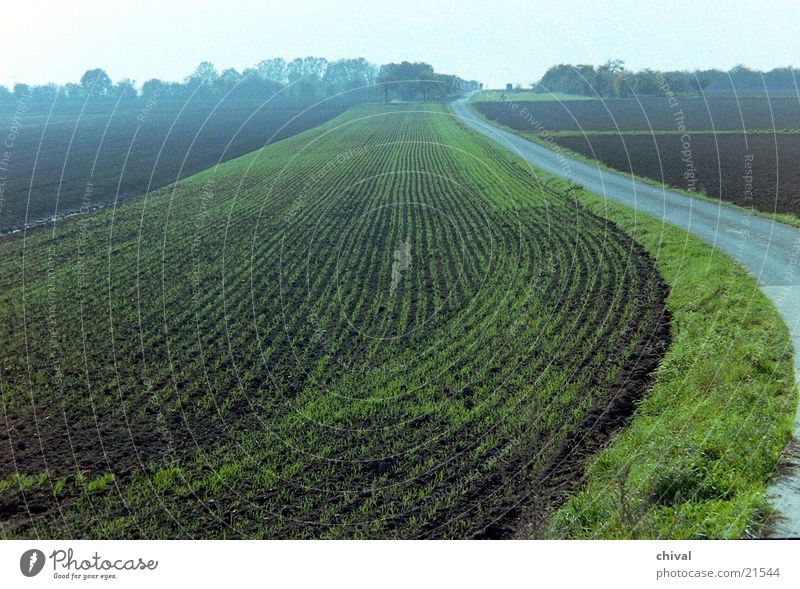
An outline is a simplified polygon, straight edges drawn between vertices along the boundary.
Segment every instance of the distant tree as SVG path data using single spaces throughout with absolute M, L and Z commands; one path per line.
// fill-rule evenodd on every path
M 644 69 L 631 76 L 633 90 L 639 95 L 645 95 L 649 96 L 656 95 L 659 91 L 660 84 L 657 72 L 649 69 Z
M 423 73 L 421 76 L 422 81 L 420 87 L 423 93 L 423 98 L 425 101 L 432 100 L 444 100 L 462 91 L 462 80 L 456 76 L 436 73 Z
M 737 91 L 752 90 L 763 90 L 764 84 L 761 73 L 750 69 L 742 65 L 737 65 L 729 71 L 729 77 L 734 87 Z
M 31 92 L 30 86 L 26 84 L 18 83 L 14 85 L 13 94 L 15 99 L 25 98 L 24 99 L 30 98 Z
M 387 64 L 379 67 L 376 78 L 376 82 L 381 89 L 383 94 L 385 103 L 389 103 L 389 94 L 391 89 L 391 85 L 393 81 L 393 73 L 390 66 L 393 64 Z
M 798 84 L 800 84 L 800 70 L 789 67 L 779 67 L 763 74 L 763 83 L 769 89 L 776 90 L 787 91 L 794 95 L 798 93 Z
M 428 100 L 433 99 L 439 96 L 441 91 L 440 84 L 440 80 L 438 79 L 436 74 L 430 73 L 424 73 L 420 75 L 420 81 L 418 85 L 418 90 L 422 92 L 423 101 L 427 102 Z
M 167 85 L 162 81 L 158 79 L 151 79 L 142 84 L 141 94 L 142 98 L 147 101 L 155 99 L 163 93 Z
M 365 86 L 370 86 L 374 84 L 377 76 L 377 67 L 363 58 L 358 58 L 353 60 L 348 60 L 350 80 L 348 83 L 350 87 Z
M 310 57 L 298 58 L 295 59 L 287 65 L 287 78 L 290 83 L 294 82 L 303 78 L 312 78 L 316 80 L 321 80 L 325 73 L 327 66 L 326 58 Z
M 209 62 L 205 61 L 199 64 L 191 75 L 187 79 L 187 83 L 194 85 L 199 83 L 201 84 L 210 86 L 215 82 L 218 77 L 218 74 L 213 64 Z
M 711 84 L 711 80 L 707 77 L 699 77 L 695 74 L 696 75 L 692 76 L 689 82 L 689 86 L 700 96 L 706 88 Z
M 550 68 L 543 76 L 539 83 L 541 90 L 551 92 L 560 92 L 570 94 L 592 96 L 595 92 L 597 73 L 592 65 L 579 65 L 575 66 L 564 64 L 560 64 Z
M 127 102 L 136 100 L 138 97 L 138 93 L 135 86 L 135 81 L 125 78 L 115 84 L 113 91 L 116 97 L 123 101 Z
M 595 88 L 598 76 L 598 71 L 593 65 L 579 64 L 573 68 L 574 70 L 574 74 L 578 78 L 573 78 L 575 83 L 575 91 L 569 93 L 577 94 L 581 94 L 589 96 L 596 96 L 596 92 Z
M 670 91 L 677 93 L 684 93 L 688 92 L 690 88 L 689 84 L 690 76 L 687 72 L 665 72 L 663 75 L 664 80 L 667 84 Z M 661 88 L 659 88 L 659 92 L 662 92 Z
M 85 97 L 83 88 L 81 85 L 74 83 L 67 83 L 61 87 L 60 92 L 61 96 L 63 96 L 65 100 L 72 101 L 76 101 L 80 100 Z
M 245 98 L 265 100 L 271 97 L 284 88 L 283 84 L 263 77 L 259 69 L 248 68 L 243 71 L 241 75 L 241 79 L 237 87 L 236 96 Z
M 105 97 L 111 92 L 112 86 L 112 81 L 108 75 L 103 69 L 95 68 L 96 69 L 87 70 L 80 79 L 80 83 L 84 91 L 85 96 Z
M 457 76 L 453 75 L 438 74 L 441 82 L 440 91 L 440 98 L 447 98 L 463 91 L 466 84 L 462 79 Z
M 183 84 L 176 82 L 165 83 L 164 93 L 167 98 L 174 100 L 182 100 L 189 96 L 192 93 L 193 89 L 189 83 Z
M 623 94 L 626 74 L 623 61 L 619 60 L 610 60 L 598 68 L 595 83 L 595 90 L 600 96 L 607 97 L 617 97 Z
M 57 98 L 59 91 L 59 87 L 53 83 L 49 83 L 49 84 L 34 86 L 31 91 L 31 99 L 33 102 L 44 103 L 52 103 Z
M 392 63 L 382 66 L 379 76 L 379 82 L 384 85 L 385 98 L 388 102 L 388 92 L 391 90 L 399 94 L 402 99 L 407 100 L 415 98 L 423 93 L 423 87 L 420 83 L 435 72 L 433 68 L 430 64 L 422 62 L 417 62 L 413 63 L 405 61 L 400 63 Z
M 376 76 L 375 71 L 375 67 L 363 58 L 357 58 L 355 59 L 345 59 L 334 62 L 328 63 L 323 79 L 323 83 L 327 95 L 332 95 L 356 88 L 364 87 L 373 84 Z
M 223 71 L 215 81 L 214 84 L 215 90 L 220 94 L 224 94 L 230 91 L 241 81 L 242 77 L 240 73 L 235 68 L 228 68 Z
M 313 57 L 296 58 L 288 64 L 286 69 L 288 82 L 291 86 L 291 94 L 296 97 L 306 97 L 311 98 L 320 96 L 324 93 L 322 80 L 325 74 L 327 67 L 327 60 L 323 58 Z
M 193 73 L 186 78 L 185 90 L 181 94 L 192 94 L 196 98 L 211 98 L 216 94 L 216 90 L 215 86 L 219 76 L 218 72 L 211 62 L 205 61 L 199 64 L 195 69 Z
M 270 59 L 264 60 L 257 65 L 257 74 L 264 80 L 270 81 L 284 86 L 288 82 L 287 75 L 287 65 L 285 60 L 281 58 L 274 58 Z

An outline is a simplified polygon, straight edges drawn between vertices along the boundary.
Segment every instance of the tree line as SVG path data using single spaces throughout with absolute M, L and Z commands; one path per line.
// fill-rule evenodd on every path
M 430 64 L 403 62 L 376 66 L 362 57 L 332 61 L 319 57 L 304 57 L 288 61 L 281 58 L 265 59 L 254 67 L 240 71 L 230 67 L 219 72 L 211 62 L 202 62 L 182 82 L 169 82 L 156 79 L 147 80 L 139 88 L 133 80 L 125 78 L 116 82 L 101 68 L 88 69 L 77 83 L 33 85 L 18 83 L 11 89 L 0 85 L 0 104 L 23 99 L 32 104 L 50 105 L 55 101 L 79 104 L 89 101 L 111 103 L 157 100 L 162 101 L 208 100 L 231 99 L 253 99 L 262 100 L 275 96 L 281 99 L 311 101 L 344 94 L 351 100 L 441 100 L 480 86 L 477 82 L 465 81 L 457 76 L 437 73 Z
M 431 65 L 423 62 L 412 63 L 406 61 L 399 63 L 391 63 L 380 67 L 376 80 L 382 89 L 384 100 L 388 102 L 391 96 L 395 94 L 402 100 L 414 100 L 420 98 L 425 101 L 432 100 L 443 100 L 463 92 L 480 89 L 481 84 L 475 81 L 466 81 L 454 75 L 436 73 Z
M 800 69 L 788 67 L 776 68 L 767 72 L 753 70 L 741 65 L 726 71 L 715 69 L 689 71 L 661 71 L 650 69 L 635 71 L 629 70 L 621 60 L 611 60 L 600 66 L 561 64 L 551 67 L 538 82 L 529 85 L 538 92 L 558 92 L 595 97 L 624 97 L 657 95 L 664 92 L 665 83 L 673 93 L 698 94 L 762 94 L 766 91 L 771 95 L 782 93 L 796 96 L 800 79 Z

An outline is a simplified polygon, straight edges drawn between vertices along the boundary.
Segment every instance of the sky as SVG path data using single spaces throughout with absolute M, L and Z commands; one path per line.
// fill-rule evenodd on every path
M 101 66 L 114 81 L 128 77 L 140 84 L 151 78 L 173 81 L 185 78 L 202 61 L 211 61 L 219 69 L 252 67 L 265 58 L 316 55 L 332 60 L 348 57 L 363 57 L 376 64 L 405 60 L 430 62 L 436 70 L 483 82 L 486 87 L 500 87 L 510 82 L 526 85 L 539 79 L 549 66 L 559 63 L 601 64 L 610 59 L 622 59 L 629 68 L 680 69 L 729 68 L 740 63 L 761 70 L 788 65 L 800 66 L 800 1 L 744 2 L 710 0 L 612 1 L 426 0 L 284 0 L 168 1 L 27 0 L 6 4 L 2 10 L 3 29 L 0 35 L 0 84 L 10 86 L 19 82 L 32 84 L 77 82 L 85 70 Z

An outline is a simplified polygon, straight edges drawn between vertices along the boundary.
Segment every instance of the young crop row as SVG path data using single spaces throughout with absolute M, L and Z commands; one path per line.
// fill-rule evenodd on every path
M 571 453 L 612 425 L 604 411 L 624 395 L 643 393 L 647 369 L 636 361 L 663 344 L 665 287 L 642 249 L 615 226 L 590 213 L 563 192 L 541 184 L 511 158 L 467 130 L 440 106 L 360 107 L 316 129 L 199 174 L 138 201 L 0 243 L 0 337 L 9 344 L 0 356 L 4 419 L 10 425 L 0 468 L 0 520 L 4 536 L 193 537 L 457 537 L 509 535 L 524 512 L 550 510 L 552 498 L 581 478 Z

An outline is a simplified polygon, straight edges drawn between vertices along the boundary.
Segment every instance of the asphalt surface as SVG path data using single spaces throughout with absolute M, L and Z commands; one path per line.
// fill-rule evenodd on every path
M 640 181 L 629 175 L 610 171 L 601 167 L 575 159 L 563 152 L 550 149 L 490 124 L 467 107 L 465 98 L 451 104 L 454 111 L 466 124 L 515 152 L 533 165 L 547 172 L 580 184 L 590 191 L 686 230 L 708 242 L 738 261 L 755 277 L 762 290 L 773 302 L 789 328 L 795 351 L 800 350 L 800 230 L 772 220 Z M 779 477 L 770 490 L 771 502 L 781 516 L 772 533 L 772 537 L 800 537 L 800 407 L 795 420 L 795 436 L 786 455 L 784 474 Z M 794 353 L 795 378 L 800 384 L 800 354 Z

